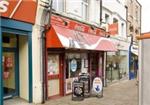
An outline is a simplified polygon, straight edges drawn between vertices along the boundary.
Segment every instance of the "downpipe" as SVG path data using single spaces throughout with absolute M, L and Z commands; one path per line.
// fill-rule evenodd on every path
M 47 25 L 46 23 L 41 33 L 41 37 L 40 35 L 41 39 L 41 51 L 42 49 L 41 53 L 42 59 L 41 57 L 42 62 L 41 60 L 42 75 L 42 102 L 40 103 L 44 104 L 46 99 L 47 99 L 46 92 L 46 87 L 47 89 L 46 84 L 47 75 L 46 68 L 46 59 L 47 61 L 46 56 L 46 35 L 47 31 L 49 31 L 50 30 L 51 22 L 52 6 L 53 0 L 51 0 L 48 6 L 46 3 L 47 6 L 42 6 L 44 7 L 48 10 L 46 10 L 45 20 L 46 22 L 46 18 L 48 15 L 48 20 Z

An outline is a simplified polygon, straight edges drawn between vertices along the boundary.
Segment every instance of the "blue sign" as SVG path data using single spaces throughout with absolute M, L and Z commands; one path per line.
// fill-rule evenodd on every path
M 77 63 L 76 59 L 72 59 L 70 65 L 71 71 L 74 72 L 77 70 Z

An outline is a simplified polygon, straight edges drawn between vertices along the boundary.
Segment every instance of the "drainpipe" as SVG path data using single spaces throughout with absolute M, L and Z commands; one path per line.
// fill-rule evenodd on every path
M 102 24 L 102 0 L 100 0 L 100 27 Z
M 46 2 L 41 0 L 41 2 L 45 4 L 46 5 L 40 5 L 42 6 L 46 9 L 45 12 L 46 10 L 46 15 L 44 15 L 49 17 L 47 18 L 46 16 L 44 21 L 46 22 L 46 18 L 48 20 L 47 25 L 46 23 L 43 32 L 42 30 L 41 39 L 41 44 L 42 52 L 41 50 L 42 60 L 41 58 L 42 62 L 41 60 L 42 75 L 42 104 L 44 104 L 46 99 L 46 78 L 47 74 L 46 69 L 46 59 L 47 61 L 46 56 L 46 35 L 47 31 L 49 31 L 51 24 L 51 20 L 52 8 L 52 4 L 53 0 Z
M 129 48 L 129 80 L 131 80 L 132 79 L 130 75 L 131 69 L 131 61 L 132 57 L 131 54 L 131 50 L 133 43 L 133 35 L 131 35 L 131 40 Z

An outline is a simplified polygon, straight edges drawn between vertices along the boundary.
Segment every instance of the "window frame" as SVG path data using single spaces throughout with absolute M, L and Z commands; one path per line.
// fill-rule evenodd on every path
M 82 8 L 82 18 L 86 20 L 88 19 L 88 15 L 89 15 L 88 10 L 89 10 L 89 0 L 87 0 L 85 1 L 85 0 L 83 0 L 81 1 L 81 5 L 82 7 L 81 8 Z M 86 12 L 84 13 L 84 12 Z M 84 7 L 85 7 L 85 8 Z M 85 9 L 85 10 L 84 10 Z M 84 16 L 85 15 L 85 16 Z

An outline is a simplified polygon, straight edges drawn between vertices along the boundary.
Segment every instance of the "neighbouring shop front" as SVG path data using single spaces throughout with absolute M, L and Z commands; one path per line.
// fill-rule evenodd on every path
M 129 60 L 130 64 L 129 65 L 129 78 L 132 79 L 133 79 L 137 77 L 138 67 L 138 46 L 133 44 L 131 47 L 130 55 Z
M 116 81 L 120 80 L 124 78 L 128 78 L 129 71 L 128 66 L 129 68 L 128 63 L 128 55 L 129 57 L 128 49 L 129 43 L 123 41 L 121 42 L 115 41 L 115 43 L 119 43 L 118 44 L 117 48 L 118 46 L 118 51 L 116 52 L 108 52 L 107 54 L 107 58 L 106 73 L 106 77 L 107 83 L 115 82 Z
M 104 53 L 107 51 L 116 51 L 116 46 L 108 39 L 103 37 L 104 33 L 103 30 L 96 28 L 94 29 L 87 25 L 82 23 L 59 16 L 55 15 L 52 15 L 51 24 L 51 29 L 47 32 L 46 39 L 46 49 L 47 55 L 46 59 L 47 65 L 46 73 L 47 77 L 47 83 L 46 87 L 47 95 L 46 97 L 49 98 L 58 97 L 66 95 L 72 93 L 72 84 L 73 80 L 78 79 L 79 74 L 83 73 L 87 73 L 90 75 L 90 79 L 95 78 L 93 77 L 99 76 L 103 79 L 104 65 Z
M 1 74 L 0 84 L 1 88 L 0 89 L 0 105 L 3 105 L 3 99 L 6 100 L 15 97 L 19 97 L 24 99 L 28 101 L 28 102 L 32 102 L 32 23 L 33 25 L 35 20 L 36 6 L 36 2 L 33 1 L 29 4 L 24 1 L 20 2 L 20 4 L 22 4 L 17 6 L 18 1 L 8 1 L 8 10 L 6 11 L 2 11 L 0 19 L 0 44 L 1 48 L 0 49 L 0 61 L 2 65 L 0 67 L 0 76 Z M 29 12 L 30 8 L 26 8 L 29 6 L 34 10 Z M 24 15 L 20 14 L 24 13 Z M 16 5 L 16 10 L 15 8 Z

